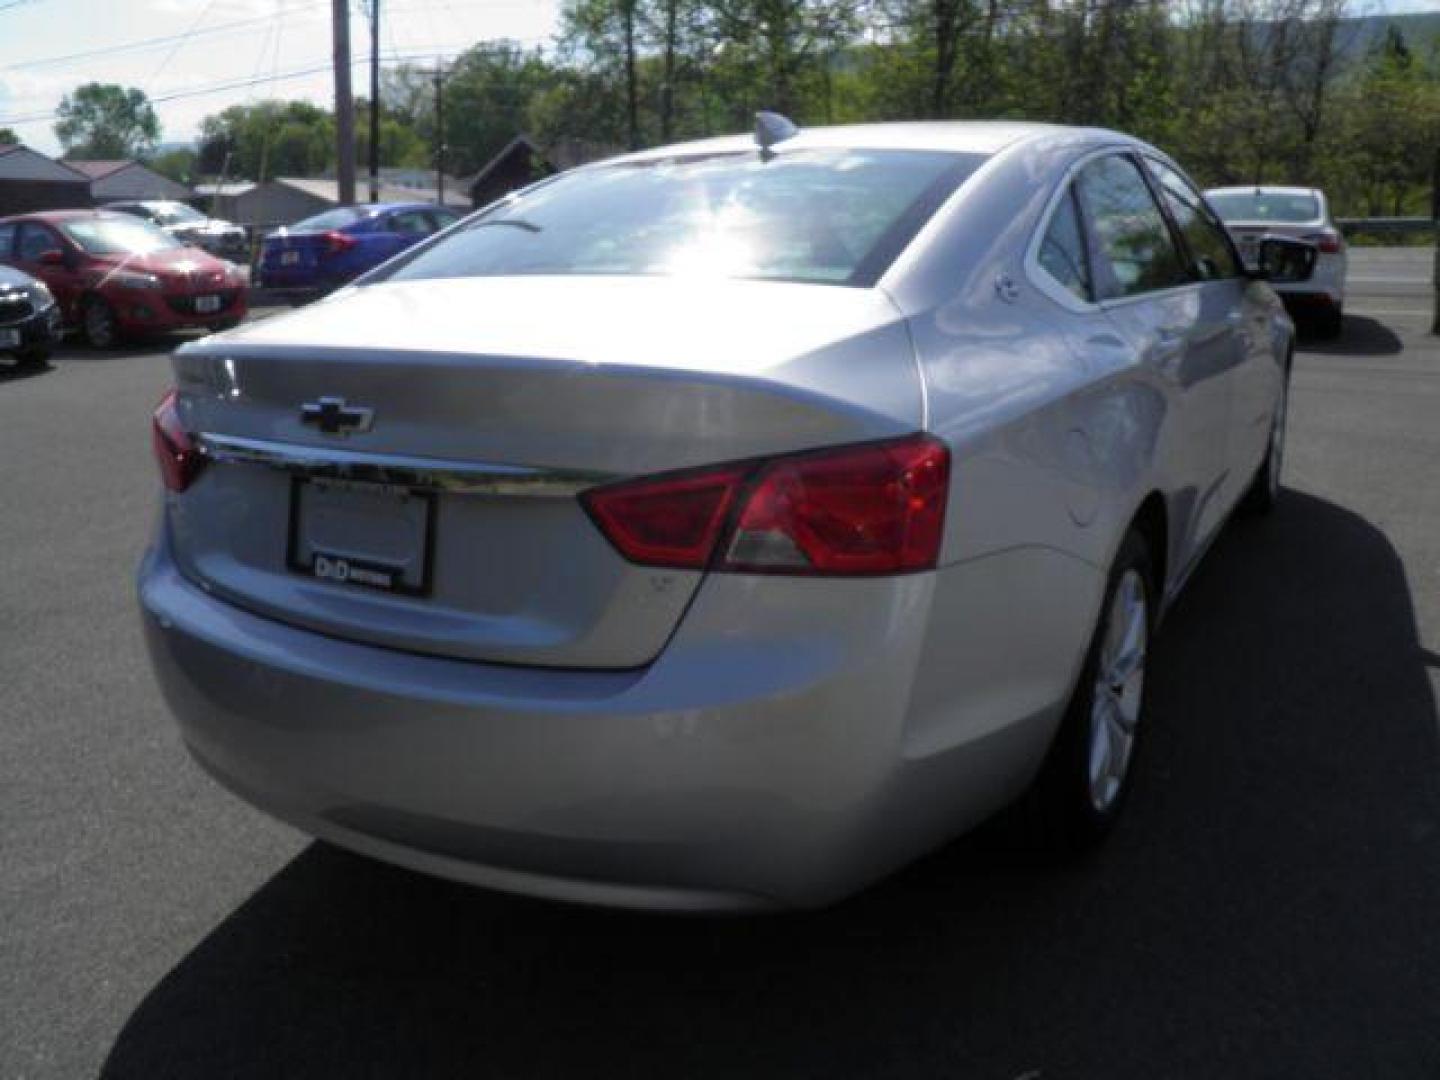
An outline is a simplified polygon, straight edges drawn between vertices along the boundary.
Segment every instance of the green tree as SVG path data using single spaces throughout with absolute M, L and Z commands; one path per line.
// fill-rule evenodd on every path
M 457 57 L 443 74 L 446 172 L 462 176 L 476 171 L 513 138 L 528 130 L 531 107 L 568 76 L 540 54 L 511 41 L 480 42 Z M 414 65 L 400 65 L 384 73 L 382 95 L 386 113 L 403 126 L 410 128 L 428 150 L 427 164 L 435 163 L 435 71 Z
M 1440 44 L 1427 48 L 1393 34 L 1368 55 L 1352 44 L 1366 24 L 1346 19 L 1354 0 L 565 0 L 555 53 L 544 56 L 505 42 L 478 44 L 453 65 L 446 78 L 446 145 L 454 171 L 477 169 L 514 134 L 527 131 L 543 144 L 576 143 L 598 150 L 750 128 L 757 109 L 779 109 L 804 124 L 931 117 L 1015 118 L 1105 126 L 1139 135 L 1169 151 L 1202 182 L 1293 182 L 1327 187 L 1339 212 L 1416 211 L 1439 138 L 1431 120 L 1440 83 Z M 427 69 L 401 67 L 384 74 L 386 111 L 434 155 L 434 78 Z
M 737 119 L 759 109 L 774 109 L 798 119 L 826 123 L 833 111 L 832 67 L 842 52 L 854 42 L 862 29 L 860 0 L 710 0 L 707 24 L 716 44 L 718 81 L 737 109 Z
M 1421 214 L 1429 211 L 1427 196 L 1431 171 L 1440 141 L 1440 74 L 1417 54 L 1394 27 L 1343 87 L 1341 105 L 1328 145 L 1333 183 L 1344 205 L 1370 216 Z
M 560 38 L 573 62 L 579 61 L 594 76 L 597 87 L 612 93 L 618 88 L 624 116 L 625 143 L 632 149 L 641 146 L 639 88 L 640 0 L 569 0 L 562 11 Z
M 195 150 L 181 148 L 155 155 L 146 161 L 148 167 L 179 183 L 186 184 L 193 182 L 198 155 Z
M 21 140 L 17 133 L 12 128 L 6 127 L 0 127 L 0 145 L 12 145 L 19 144 Z
M 253 104 L 232 106 L 202 120 L 198 168 L 206 174 L 261 181 L 278 176 L 309 176 L 324 172 L 334 160 L 334 124 L 331 112 L 308 102 L 272 100 Z
M 82 159 L 118 159 L 143 156 L 149 153 L 159 136 L 160 126 L 153 108 L 143 90 L 93 82 L 82 85 L 61 100 L 57 113 L 59 118 L 54 131 L 67 156 Z
M 429 145 L 410 125 L 397 118 L 382 111 L 379 127 L 379 162 L 382 167 L 399 167 L 424 168 L 433 163 Z M 361 98 L 356 100 L 356 157 L 362 175 L 366 172 L 369 158 L 369 124 L 370 104 L 368 100 Z

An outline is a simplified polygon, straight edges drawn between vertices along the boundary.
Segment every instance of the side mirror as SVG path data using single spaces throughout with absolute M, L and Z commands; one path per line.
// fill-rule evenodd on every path
M 47 249 L 39 254 L 37 261 L 42 265 L 51 266 L 65 266 L 67 261 L 64 253 L 58 249 Z
M 1308 281 L 1313 275 L 1318 255 L 1318 247 L 1307 242 L 1287 237 L 1268 236 L 1261 239 L 1258 249 L 1256 268 L 1256 276 L 1275 284 L 1290 284 Z

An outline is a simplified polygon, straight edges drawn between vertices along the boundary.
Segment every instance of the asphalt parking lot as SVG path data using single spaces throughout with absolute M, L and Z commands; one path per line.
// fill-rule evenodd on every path
M 1272 520 L 1235 522 L 1206 560 L 1161 636 L 1153 669 L 1152 732 L 1128 819 L 1097 859 L 1066 867 L 1038 864 L 985 837 L 965 841 L 846 904 L 825 912 L 761 919 L 674 919 L 603 913 L 508 899 L 388 868 L 312 843 L 234 800 L 202 775 L 183 752 L 144 663 L 131 580 L 157 501 L 146 423 L 169 375 L 163 346 L 101 354 L 67 347 L 48 370 L 0 382 L 0 1077 L 442 1076 L 529 1077 L 1437 1077 L 1440 1069 L 1440 339 L 1429 336 L 1429 250 L 1354 251 L 1348 326 L 1339 342 L 1307 343 L 1296 364 L 1285 498 Z

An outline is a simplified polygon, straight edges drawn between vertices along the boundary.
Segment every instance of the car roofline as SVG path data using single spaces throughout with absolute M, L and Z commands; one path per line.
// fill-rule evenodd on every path
M 992 156 L 1023 144 L 1050 139 L 1091 139 L 1138 146 L 1145 145 L 1125 134 L 1104 129 L 1018 121 L 917 121 L 804 127 L 796 135 L 770 148 L 776 156 L 795 151 L 830 150 L 911 150 Z M 622 154 L 583 165 L 581 169 L 626 164 L 639 164 L 683 157 L 759 151 L 752 133 L 740 133 L 684 142 Z

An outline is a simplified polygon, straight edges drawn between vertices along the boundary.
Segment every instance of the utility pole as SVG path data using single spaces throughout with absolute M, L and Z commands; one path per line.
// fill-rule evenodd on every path
M 445 138 L 443 104 L 443 65 L 437 57 L 435 73 L 435 98 L 436 146 L 435 150 L 436 164 L 437 204 L 444 206 Z
M 332 0 L 333 28 L 333 57 L 335 100 L 338 203 L 344 207 L 355 203 L 355 166 L 354 105 L 351 82 L 351 56 L 349 36 L 349 13 L 347 0 Z
M 380 0 L 370 0 L 371 71 L 370 77 L 369 150 L 370 200 L 373 204 L 379 201 L 379 146 L 380 112 L 379 47 Z
M 1432 165 L 1431 194 L 1431 215 L 1434 234 L 1433 238 L 1437 243 L 1432 272 L 1432 284 L 1434 292 L 1431 334 L 1440 335 L 1440 144 L 1435 147 Z

